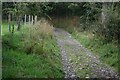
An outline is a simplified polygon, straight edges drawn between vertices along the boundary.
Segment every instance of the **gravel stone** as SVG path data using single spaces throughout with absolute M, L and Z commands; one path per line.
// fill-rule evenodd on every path
M 62 29 L 58 28 L 55 28 L 54 34 L 57 40 L 58 46 L 60 47 L 62 59 L 63 66 L 65 74 L 65 78 L 80 78 L 84 75 L 85 77 L 83 78 L 116 78 L 120 79 L 120 76 L 118 76 L 118 73 L 110 67 L 106 65 L 107 64 L 101 62 L 98 57 L 94 56 L 91 52 L 92 51 L 90 51 L 82 45 L 75 39 L 66 31 Z M 87 71 L 90 70 L 92 71 L 85 73 L 87 74 L 82 74 L 82 70 L 83 72 L 86 71 Z M 81 74 L 78 73 L 80 70 Z M 72 55 L 72 59 L 71 57 Z

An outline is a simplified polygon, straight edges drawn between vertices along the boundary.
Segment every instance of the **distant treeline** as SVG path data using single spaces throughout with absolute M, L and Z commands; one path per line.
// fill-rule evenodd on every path
M 62 2 L 36 2 L 18 2 L 20 3 L 14 2 L 4 2 L 2 5 L 2 14 L 3 19 L 7 19 L 8 18 L 8 14 L 11 14 L 13 20 L 19 20 L 19 18 L 23 19 L 24 21 L 24 15 L 33 15 L 33 16 L 37 15 L 39 20 L 40 17 L 44 17 L 51 20 L 51 17 L 56 17 L 67 16 L 71 17 L 72 16 L 78 16 L 81 20 L 81 22 L 87 23 L 85 22 L 91 23 L 95 23 L 95 22 L 99 23 L 99 27 L 97 31 L 94 31 L 95 34 L 100 34 L 98 35 L 103 36 L 109 40 L 107 41 L 112 41 L 114 38 L 114 40 L 118 40 L 119 36 L 120 28 L 120 3 L 114 2 L 105 2 L 101 3 L 95 2 L 94 3 L 90 2 L 66 2 L 68 3 Z

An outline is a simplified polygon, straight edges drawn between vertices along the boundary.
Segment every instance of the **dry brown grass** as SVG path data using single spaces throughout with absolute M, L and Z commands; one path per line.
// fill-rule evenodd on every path
M 47 20 L 43 19 L 42 19 L 36 23 L 36 24 L 32 26 L 31 25 L 30 32 L 32 35 L 33 36 L 37 37 L 37 36 L 41 37 L 41 39 L 45 37 L 48 37 L 53 35 L 53 26 L 51 25 L 50 24 Z
M 43 52 L 44 43 L 45 39 L 48 39 L 53 37 L 53 26 L 51 25 L 50 24 L 47 20 L 43 19 L 41 19 L 41 20 L 35 23 L 34 25 L 28 26 L 27 30 L 27 34 L 25 38 L 25 48 L 27 53 L 30 53 L 36 51 L 35 49 L 34 51 L 34 48 L 36 49 L 38 48 L 36 48 L 35 47 L 36 47 L 36 45 L 41 52 L 42 54 Z

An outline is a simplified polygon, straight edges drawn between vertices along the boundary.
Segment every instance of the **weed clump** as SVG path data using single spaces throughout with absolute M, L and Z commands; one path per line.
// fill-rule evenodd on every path
M 28 32 L 25 38 L 25 50 L 27 54 L 34 53 L 38 54 L 42 54 L 45 53 L 44 50 L 44 43 L 46 39 L 49 39 L 53 37 L 53 26 L 51 25 L 50 24 L 47 20 L 43 19 L 41 19 L 41 20 L 37 22 L 32 26 L 31 25 L 28 29 Z

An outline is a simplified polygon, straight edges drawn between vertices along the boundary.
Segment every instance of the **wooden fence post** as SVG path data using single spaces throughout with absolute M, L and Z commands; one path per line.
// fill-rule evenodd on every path
M 35 24 L 37 21 L 37 16 L 35 16 Z
M 29 25 L 31 23 L 30 18 L 30 14 L 29 17 Z
M 8 18 L 8 24 L 9 32 L 11 32 L 11 28 L 10 23 L 11 19 L 11 15 L 9 13 Z
M 14 33 L 14 25 L 12 25 L 12 36 Z
M 26 26 L 26 13 L 24 17 L 25 18 L 24 21 L 24 26 Z
M 19 31 L 21 26 L 21 14 L 18 18 L 18 26 L 17 30 Z
M 32 15 L 32 19 L 31 23 L 33 24 L 33 17 Z

